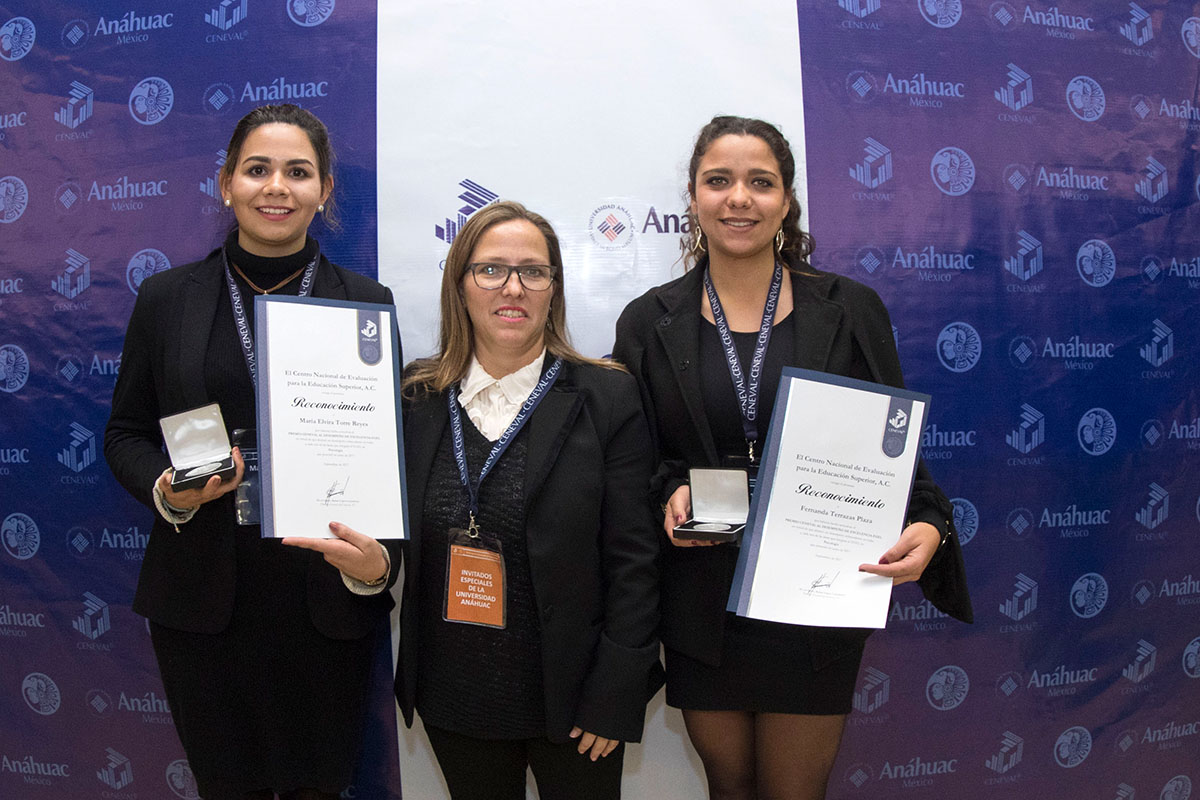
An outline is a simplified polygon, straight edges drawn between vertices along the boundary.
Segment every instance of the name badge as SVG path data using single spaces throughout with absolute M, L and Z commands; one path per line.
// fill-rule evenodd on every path
M 245 526 L 261 524 L 261 497 L 259 464 L 255 429 L 237 429 L 232 432 L 233 444 L 239 448 L 244 462 L 244 469 L 242 481 L 235 490 L 235 504 L 237 524 Z
M 506 627 L 506 588 L 504 559 L 499 541 L 487 542 L 483 536 L 473 536 L 463 529 L 451 529 L 448 544 L 446 595 L 444 603 L 444 619 L 449 622 L 472 624 L 501 629 Z

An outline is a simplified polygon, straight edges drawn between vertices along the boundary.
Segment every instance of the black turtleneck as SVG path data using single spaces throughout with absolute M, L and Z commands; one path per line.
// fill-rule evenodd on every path
M 228 291 L 223 277 L 205 358 L 205 387 L 210 399 L 219 403 L 227 429 L 254 428 L 256 423 L 254 391 L 240 343 L 236 335 L 234 317 Z M 248 252 L 237 243 L 237 229 L 225 240 L 225 248 L 231 262 L 260 287 L 271 288 L 286 276 L 300 270 L 319 254 L 319 243 L 309 235 L 301 251 L 281 257 L 263 257 Z M 236 271 L 231 271 L 240 291 L 252 331 L 254 320 L 254 296 L 258 294 Z M 271 293 L 295 296 L 299 291 L 301 277 L 297 277 Z

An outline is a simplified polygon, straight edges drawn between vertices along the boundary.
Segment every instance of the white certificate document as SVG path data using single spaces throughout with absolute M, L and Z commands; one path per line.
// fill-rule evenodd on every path
M 929 397 L 918 393 L 817 372 L 786 367 L 781 380 L 752 513 L 742 547 L 730 607 L 745 617 L 804 625 L 873 628 L 885 627 L 892 580 L 858 571 L 860 563 L 874 563 L 896 541 L 904 525 Z
M 334 300 L 260 295 L 255 298 L 255 334 L 259 457 L 262 492 L 263 537 L 295 536 L 333 538 L 327 524 L 335 520 L 376 539 L 407 538 L 402 432 L 399 401 L 400 374 L 394 306 Z

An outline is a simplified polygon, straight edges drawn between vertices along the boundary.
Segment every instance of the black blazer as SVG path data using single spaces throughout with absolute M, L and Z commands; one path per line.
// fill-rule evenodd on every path
M 682 277 L 647 292 L 627 305 L 617 323 L 613 357 L 627 365 L 638 381 L 661 461 L 650 489 L 655 507 L 685 481 L 690 466 L 719 466 L 719 458 L 702 403 L 698 357 L 704 261 Z M 810 276 L 791 273 L 795 338 L 793 366 L 838 374 L 901 387 L 903 380 L 888 313 L 875 291 L 859 283 L 833 274 L 815 272 Z M 663 545 L 662 640 L 668 647 L 714 665 L 719 661 L 721 636 L 736 557 L 733 547 L 685 548 Z M 953 534 L 937 553 L 919 582 L 924 593 L 938 608 L 962 620 L 971 621 L 972 612 L 959 543 Z M 941 532 L 953 527 L 952 506 L 933 481 L 922 460 L 910 502 L 908 520 L 930 522 Z M 862 645 L 869 630 L 810 628 L 816 668 Z
M 643 497 L 655 461 L 647 443 L 649 433 L 633 379 L 625 372 L 566 362 L 556 382 L 526 424 L 528 451 L 524 481 L 524 503 L 529 563 L 540 620 L 547 737 L 566 742 L 572 726 L 621 741 L 640 741 L 646 703 L 662 682 L 658 653 L 658 539 L 648 506 L 629 499 Z M 395 690 L 406 721 L 411 726 L 416 693 L 418 616 L 417 590 L 423 537 L 436 533 L 423 528 L 424 497 L 430 472 L 449 419 L 446 394 L 420 393 L 405 411 L 405 433 L 410 529 L 402 610 L 399 661 Z
M 201 260 L 151 276 L 141 285 L 128 326 L 104 444 L 105 457 L 112 472 L 124 488 L 153 511 L 152 486 L 169 464 L 158 422 L 161 417 L 210 403 L 203 381 L 205 356 L 220 293 L 227 291 L 220 248 Z M 235 516 L 232 492 L 201 506 L 194 517 L 177 531 L 156 512 L 133 604 L 134 611 L 166 627 L 197 633 L 218 633 L 227 626 L 232 616 L 235 590 Z M 303 551 L 310 560 L 308 571 L 309 612 L 316 628 L 331 639 L 356 639 L 368 634 L 393 605 L 389 592 L 363 597 L 346 590 L 339 572 L 314 551 Z M 377 282 L 334 265 L 322 256 L 314 278 L 313 297 L 392 304 L 392 292 Z M 395 542 L 386 542 L 393 561 L 392 582 L 399 566 L 400 552 Z

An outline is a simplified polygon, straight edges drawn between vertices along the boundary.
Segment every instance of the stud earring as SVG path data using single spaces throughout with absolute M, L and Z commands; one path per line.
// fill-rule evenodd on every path
M 318 213 L 324 212 L 325 208 L 324 204 L 319 204 L 317 208 Z
M 232 206 L 232 202 L 229 198 L 225 198 L 223 202 L 224 206 L 228 208 Z

